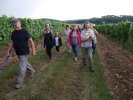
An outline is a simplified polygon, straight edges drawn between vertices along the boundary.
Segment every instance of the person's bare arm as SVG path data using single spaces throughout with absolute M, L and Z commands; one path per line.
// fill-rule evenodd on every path
M 29 42 L 31 46 L 32 50 L 32 54 L 33 56 L 36 55 L 36 52 L 34 43 L 32 39 L 33 38 L 29 38 Z
M 9 56 L 11 51 L 13 47 L 13 41 L 11 40 L 9 44 L 7 52 L 7 56 Z

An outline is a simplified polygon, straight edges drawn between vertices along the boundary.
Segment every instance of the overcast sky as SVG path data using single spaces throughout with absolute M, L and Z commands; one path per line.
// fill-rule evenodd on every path
M 106 15 L 133 15 L 133 0 L 0 0 L 0 16 L 4 15 L 24 18 L 50 18 L 59 20 L 63 20 L 80 19 L 85 19 L 95 17 L 100 17 Z

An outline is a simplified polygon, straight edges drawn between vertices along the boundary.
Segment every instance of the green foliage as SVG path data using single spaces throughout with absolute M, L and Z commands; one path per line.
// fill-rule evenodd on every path
M 10 34 L 12 31 L 13 30 L 10 25 L 10 20 L 13 18 L 8 18 L 5 16 L 4 16 L 0 18 L 0 45 L 3 45 L 1 46 L 6 45 L 7 45 L 7 41 L 11 40 L 10 39 Z
M 133 42 L 133 23 L 130 24 L 129 35 L 129 41 L 131 45 Z
M 52 22 L 51 25 L 54 33 L 55 32 L 60 32 L 58 33 L 62 34 L 64 29 L 65 25 L 64 23 L 56 22 Z
M 40 38 L 41 38 L 43 30 L 43 27 L 45 22 L 44 22 L 40 20 L 26 19 L 20 19 L 21 23 L 22 23 L 22 27 L 28 31 L 31 35 L 34 40 L 36 40 Z
M 133 40 L 133 35 L 132 37 L 133 31 L 133 23 L 126 21 L 124 22 L 120 22 L 116 24 L 107 24 L 97 25 L 96 28 L 98 31 L 106 36 L 111 40 L 116 41 L 118 43 L 123 45 L 124 47 L 124 45 L 129 39 Z
M 20 19 L 21 23 L 23 28 L 27 30 L 31 35 L 34 41 L 35 40 L 39 39 L 43 36 L 42 35 L 44 29 L 44 25 L 45 23 L 49 23 L 53 30 L 53 32 L 57 32 L 62 33 L 64 29 L 65 23 L 61 22 L 56 22 L 48 20 L 44 20 L 38 19 L 34 20 L 36 19 L 29 19 L 23 18 L 25 19 Z M 9 43 L 11 34 L 13 30 L 13 29 L 10 24 L 10 22 L 13 18 L 14 17 L 9 17 L 3 16 L 1 17 L 0 18 L 0 46 L 5 46 Z

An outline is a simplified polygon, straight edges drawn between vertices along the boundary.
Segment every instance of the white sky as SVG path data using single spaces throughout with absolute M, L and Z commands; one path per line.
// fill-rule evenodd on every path
M 133 0 L 0 0 L 0 16 L 4 15 L 17 17 L 26 18 L 49 18 L 61 20 L 82 19 L 85 19 L 95 17 L 100 17 L 106 15 L 133 15 Z

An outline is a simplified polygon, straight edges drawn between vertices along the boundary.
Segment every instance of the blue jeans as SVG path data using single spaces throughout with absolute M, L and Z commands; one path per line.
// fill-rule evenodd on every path
M 77 57 L 78 55 L 78 44 L 72 44 L 72 48 L 74 53 L 74 56 Z

